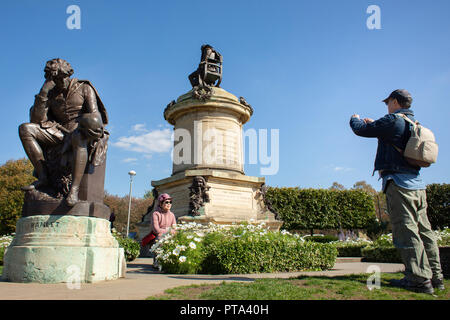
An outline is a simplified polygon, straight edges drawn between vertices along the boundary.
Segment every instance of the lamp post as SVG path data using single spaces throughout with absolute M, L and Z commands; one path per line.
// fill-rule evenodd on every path
M 129 235 L 130 213 L 131 211 L 131 204 L 132 186 L 133 176 L 137 175 L 135 174 L 137 173 L 133 170 L 132 170 L 127 173 L 130 175 L 130 183 L 129 200 L 128 213 L 127 230 L 127 239 Z

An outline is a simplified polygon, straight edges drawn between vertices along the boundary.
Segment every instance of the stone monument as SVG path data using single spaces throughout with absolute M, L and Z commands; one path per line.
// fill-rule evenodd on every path
M 203 45 L 200 65 L 189 77 L 192 87 L 190 91 L 170 103 L 164 110 L 164 117 L 174 128 L 174 149 L 172 175 L 164 179 L 151 182 L 156 194 L 167 193 L 173 197 L 172 211 L 180 221 L 194 221 L 200 223 L 232 224 L 242 222 L 256 223 L 265 222 L 271 229 L 279 229 L 283 221 L 276 220 L 276 214 L 270 210 L 271 206 L 265 199 L 265 177 L 245 176 L 243 164 L 243 140 L 242 133 L 243 125 L 249 121 L 253 113 L 252 107 L 241 97 L 239 98 L 219 87 L 222 79 L 222 56 L 211 46 Z M 148 213 L 139 226 L 141 238 L 149 232 Z
M 74 71 L 66 60 L 54 59 L 47 62 L 44 71 L 45 81 L 30 110 L 30 122 L 19 125 L 19 135 L 26 153 L 34 167 L 34 174 L 38 179 L 30 185 L 22 188 L 25 192 L 22 216 L 17 223 L 15 238 L 5 253 L 4 262 L 3 279 L 7 281 L 52 283 L 77 281 L 82 282 L 93 282 L 116 279 L 125 275 L 126 267 L 124 252 L 110 232 L 110 210 L 103 202 L 107 143 L 109 134 L 105 129 L 108 119 L 106 110 L 96 90 L 89 81 L 70 78 Z

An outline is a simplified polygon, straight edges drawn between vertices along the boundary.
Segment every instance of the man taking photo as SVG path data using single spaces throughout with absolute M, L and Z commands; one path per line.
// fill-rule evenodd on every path
M 420 176 L 420 168 L 410 164 L 404 157 L 401 150 L 405 150 L 407 142 L 411 135 L 410 124 L 399 115 L 404 114 L 415 123 L 414 114 L 411 108 L 412 98 L 409 92 L 403 89 L 399 89 L 392 92 L 383 102 L 387 105 L 388 114 L 375 121 L 368 118 L 360 119 L 359 115 L 355 114 L 351 117 L 350 125 L 354 133 L 359 136 L 366 137 L 378 138 L 378 146 L 375 161 L 374 172 L 378 170 L 382 181 L 382 189 L 386 196 L 389 215 L 392 227 L 393 241 L 395 246 L 398 250 L 405 266 L 405 277 L 400 280 L 392 280 L 390 284 L 417 292 L 432 294 L 435 288 L 443 290 L 444 286 L 437 243 L 435 234 L 432 230 L 427 215 L 426 187 Z

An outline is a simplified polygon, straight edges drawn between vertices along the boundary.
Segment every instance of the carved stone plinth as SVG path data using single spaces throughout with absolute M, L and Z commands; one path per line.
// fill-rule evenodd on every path
M 211 222 L 219 224 L 230 224 L 243 222 L 256 223 L 264 222 L 272 229 L 278 230 L 283 222 L 276 219 L 275 213 L 270 211 L 270 204 L 265 202 L 263 186 L 266 178 L 246 176 L 244 172 L 242 127 L 250 120 L 254 109 L 241 97 L 240 99 L 221 88 L 209 86 L 194 86 L 193 89 L 169 104 L 164 111 L 164 117 L 174 128 L 173 170 L 171 177 L 150 183 L 159 194 L 167 193 L 174 199 L 171 210 L 176 216 L 178 221 L 193 221 L 204 224 Z M 144 221 L 139 225 L 141 239 L 150 231 L 150 225 L 144 216 Z
M 65 282 L 95 282 L 107 280 L 114 280 L 125 276 L 126 266 L 123 248 L 119 248 L 118 242 L 111 234 L 109 221 L 100 218 L 48 215 L 41 215 L 21 218 L 17 223 L 16 234 L 13 241 L 7 249 L 4 258 L 4 267 L 2 277 L 3 281 L 20 282 L 58 283 Z

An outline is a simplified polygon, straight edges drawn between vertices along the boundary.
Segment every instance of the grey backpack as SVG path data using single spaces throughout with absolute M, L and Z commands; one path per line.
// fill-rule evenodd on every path
M 406 145 L 405 150 L 402 150 L 395 146 L 393 147 L 403 155 L 408 163 L 414 166 L 425 167 L 429 167 L 431 164 L 436 162 L 438 154 L 438 146 L 435 140 L 435 136 L 431 130 L 423 126 L 417 121 L 415 122 L 410 119 L 404 114 L 400 113 L 394 114 L 402 118 L 406 121 L 411 124 L 411 135 Z

